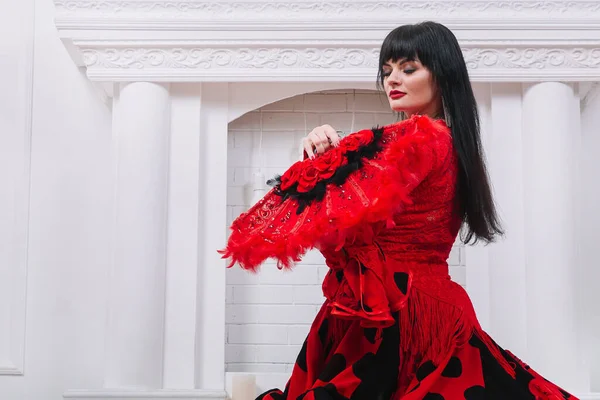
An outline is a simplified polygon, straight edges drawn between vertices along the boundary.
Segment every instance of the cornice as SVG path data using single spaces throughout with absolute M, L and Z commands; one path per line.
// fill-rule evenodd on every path
M 600 4 L 596 1 L 452 1 L 446 0 L 426 1 L 266 1 L 126 1 L 55 0 L 58 16 L 98 17 L 96 16 L 123 18 L 131 17 L 158 18 L 189 18 L 209 20 L 218 19 L 253 20 L 261 20 L 267 15 L 288 20 L 299 19 L 353 19 L 363 19 L 371 14 L 384 19 L 411 18 L 503 18 L 510 17 L 522 19 L 559 18 L 581 18 L 588 19 L 600 17 Z
M 379 45 L 391 26 L 431 18 L 448 24 L 459 38 L 472 79 L 476 81 L 600 81 L 600 3 L 596 1 L 301 1 L 81 1 L 54 0 L 57 8 L 56 23 L 60 35 L 76 63 L 86 69 L 90 80 L 101 82 L 144 80 L 183 82 L 228 81 L 350 81 L 371 82 L 375 79 Z

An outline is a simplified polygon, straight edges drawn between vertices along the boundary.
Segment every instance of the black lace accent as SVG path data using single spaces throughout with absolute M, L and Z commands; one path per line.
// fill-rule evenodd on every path
M 275 188 L 275 193 L 282 197 L 282 201 L 291 198 L 297 200 L 299 204 L 295 214 L 300 214 L 313 202 L 322 200 L 326 191 L 326 186 L 330 184 L 339 185 L 343 184 L 351 173 L 359 169 L 363 166 L 363 159 L 370 159 L 374 158 L 376 154 L 382 150 L 380 140 L 383 135 L 384 129 L 381 127 L 376 127 L 372 129 L 374 138 L 369 144 L 365 145 L 354 151 L 347 151 L 344 155 L 348 163 L 338 168 L 334 174 L 330 178 L 319 181 L 314 188 L 307 192 L 297 192 L 298 183 L 296 183 L 284 191 L 280 189 L 281 179 L 281 174 L 267 181 L 268 185 Z

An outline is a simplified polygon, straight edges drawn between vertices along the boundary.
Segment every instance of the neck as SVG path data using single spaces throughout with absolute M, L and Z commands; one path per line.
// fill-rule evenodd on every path
M 409 118 L 414 115 L 426 115 L 433 119 L 441 119 L 445 117 L 441 98 L 437 101 L 431 103 L 422 109 L 410 112 L 405 112 L 405 115 Z

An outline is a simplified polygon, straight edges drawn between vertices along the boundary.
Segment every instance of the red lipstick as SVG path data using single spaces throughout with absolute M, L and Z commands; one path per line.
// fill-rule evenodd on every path
M 392 99 L 397 99 L 401 98 L 406 95 L 406 93 L 396 90 L 392 90 L 391 92 L 390 90 L 389 97 Z

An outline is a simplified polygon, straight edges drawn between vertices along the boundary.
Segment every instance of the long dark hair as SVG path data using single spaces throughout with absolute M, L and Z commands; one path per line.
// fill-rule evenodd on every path
M 454 34 L 445 26 L 434 22 L 428 21 L 416 24 L 400 26 L 388 34 L 382 45 L 380 53 L 378 77 L 378 85 L 382 89 L 384 80 L 383 65 L 389 61 L 396 62 L 402 59 L 417 60 L 431 72 L 439 88 L 444 106 L 444 116 L 451 127 L 454 145 L 459 161 L 459 174 L 457 184 L 457 198 L 459 211 L 466 226 L 461 238 L 465 244 L 479 241 L 492 242 L 497 235 L 504 235 L 502 230 L 493 199 L 481 144 L 479 116 L 477 106 L 460 46 Z

